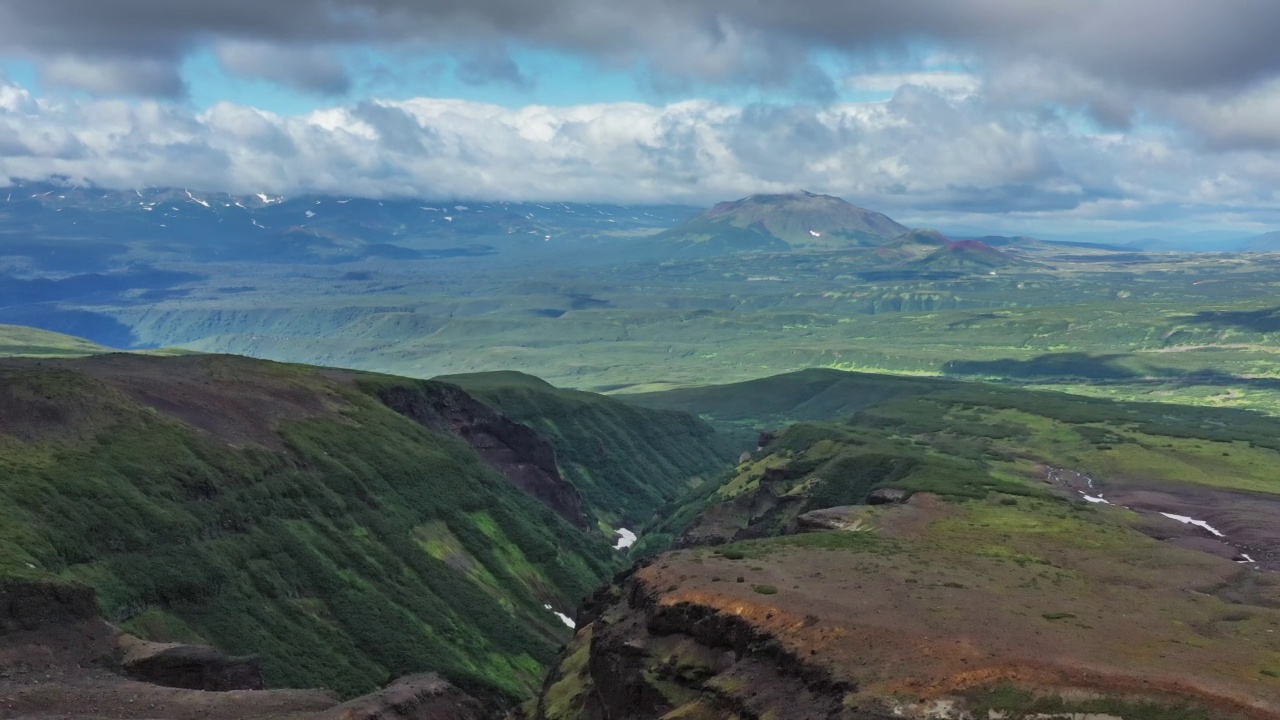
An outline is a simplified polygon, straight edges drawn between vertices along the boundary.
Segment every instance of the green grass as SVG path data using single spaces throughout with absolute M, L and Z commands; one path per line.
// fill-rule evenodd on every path
M 230 446 L 71 368 L 0 369 L 5 406 L 21 408 L 26 430 L 0 437 L 0 509 L 0 576 L 34 576 L 83 582 L 95 587 L 104 616 L 130 630 L 158 640 L 204 640 L 232 653 L 258 654 L 271 686 L 330 687 L 348 696 L 367 692 L 402 674 L 434 669 L 483 699 L 508 701 L 531 694 L 568 633 L 543 604 L 569 609 L 622 565 L 605 538 L 576 530 L 486 466 L 465 442 L 449 434 L 432 431 L 390 410 L 374 397 L 305 369 L 213 358 L 196 360 L 209 372 L 203 379 L 260 412 L 300 393 L 327 398 L 326 410 L 282 419 L 261 444 Z M 160 378 L 169 377 L 168 360 L 139 358 Z
M 0 325 L 0 356 L 53 357 L 73 357 L 111 352 L 110 349 L 77 337 L 17 325 Z
M 659 508 L 686 492 L 702 476 L 717 474 L 735 453 L 707 424 L 685 413 L 636 407 L 603 395 L 555 388 L 543 381 L 520 373 L 487 373 L 440 378 L 457 384 L 510 417 L 535 429 L 554 444 L 563 473 L 581 492 L 596 515 L 613 526 L 637 528 L 649 519 Z

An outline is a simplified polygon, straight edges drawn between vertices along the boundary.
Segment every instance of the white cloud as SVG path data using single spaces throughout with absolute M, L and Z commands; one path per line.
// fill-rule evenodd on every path
M 895 92 L 902 87 L 910 85 L 922 87 L 957 96 L 968 96 L 977 91 L 981 84 L 980 76 L 971 73 L 955 71 L 931 70 L 924 70 L 915 72 L 862 73 L 845 78 L 844 84 L 847 89 L 874 92 Z
M 1010 109 L 981 91 L 966 96 L 909 82 L 887 102 L 814 106 L 734 106 L 702 100 L 661 105 L 629 103 L 511 108 L 471 101 L 424 98 L 343 105 L 299 115 L 279 115 L 225 102 L 199 114 L 169 103 L 84 99 L 38 100 L 17 84 L 0 83 L 0 177 L 41 178 L 55 173 L 112 186 L 164 185 L 248 193 L 296 194 L 301 192 L 447 198 L 707 203 L 757 192 L 807 189 L 840 195 L 860 204 L 924 222 L 933 217 L 1004 225 L 1023 219 L 1097 219 L 1112 211 L 1131 219 L 1208 216 L 1231 210 L 1265 222 L 1280 183 L 1280 155 L 1270 150 L 1189 150 L 1184 135 L 1169 128 L 1134 126 L 1123 132 L 1082 130 L 1060 116 Z

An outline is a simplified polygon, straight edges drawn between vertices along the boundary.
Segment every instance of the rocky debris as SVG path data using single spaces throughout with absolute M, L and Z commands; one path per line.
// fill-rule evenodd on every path
M 867 498 L 867 505 L 874 505 L 899 504 L 906 502 L 909 497 L 909 493 L 905 490 L 893 488 L 880 488 L 871 492 Z
M 805 513 L 797 518 L 797 528 L 802 531 L 849 530 L 861 529 L 864 524 L 863 516 L 865 508 L 857 506 L 840 506 L 815 510 Z
M 776 440 L 778 436 L 776 432 L 772 431 L 761 431 L 758 436 L 757 445 L 757 451 L 765 449 Z
M 97 618 L 98 612 L 94 591 L 86 586 L 35 580 L 9 579 L 0 584 L 0 635 L 17 631 L 29 631 L 52 625 L 62 625 Z
M 739 456 L 738 463 L 739 465 L 743 464 L 751 460 L 753 453 L 750 451 L 745 451 Z
M 456 386 L 439 383 L 426 383 L 422 385 L 396 385 L 379 394 L 383 402 L 393 410 L 429 428 L 455 434 L 472 446 L 485 461 L 523 491 L 545 504 L 566 520 L 580 528 L 591 525 L 580 492 L 561 475 L 554 446 L 533 430 L 499 413 Z
M 265 686 L 261 667 L 257 659 L 251 656 L 230 657 L 211 647 L 148 642 L 129 635 L 121 635 L 118 642 L 120 655 L 119 664 L 125 675 L 136 680 L 168 687 L 221 692 L 237 690 L 262 690 Z
M 382 690 L 353 700 L 313 716 L 310 720 L 484 720 L 488 717 L 482 704 L 434 673 L 426 673 L 401 678 Z

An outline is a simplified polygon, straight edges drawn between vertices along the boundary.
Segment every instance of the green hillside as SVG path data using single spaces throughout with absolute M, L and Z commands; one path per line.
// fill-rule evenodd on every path
M 405 673 L 435 669 L 475 695 L 495 701 L 528 696 L 569 631 L 546 606 L 571 616 L 580 598 L 623 565 L 603 533 L 576 529 L 486 464 L 473 448 L 430 415 L 457 391 L 442 383 L 292 366 L 226 356 L 151 357 L 119 354 L 75 360 L 0 360 L 0 545 L 0 576 L 40 577 L 93 585 L 106 618 L 152 640 L 209 642 L 228 652 L 260 654 L 271 686 L 331 687 L 348 696 L 365 692 Z M 415 410 L 411 419 L 382 404 L 390 387 Z M 642 447 L 629 449 L 636 464 L 662 463 Z M 601 427 L 597 445 L 622 427 Z M 633 413 L 617 421 L 652 418 L 653 413 Z
M 598 516 L 613 526 L 637 526 L 647 521 L 660 506 L 687 491 L 693 478 L 715 475 L 740 451 L 718 436 L 710 426 L 685 413 L 639 408 L 610 397 L 592 393 L 558 389 L 532 376 L 510 371 L 442 377 L 483 399 L 508 416 L 534 428 L 556 446 L 562 469 Z
M 109 349 L 81 338 L 19 325 L 0 325 L 0 356 L 30 356 L 34 357 L 79 356 L 110 352 Z

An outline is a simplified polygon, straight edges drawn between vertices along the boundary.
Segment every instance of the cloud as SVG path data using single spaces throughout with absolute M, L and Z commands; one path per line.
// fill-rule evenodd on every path
M 758 192 L 804 189 L 828 193 L 923 224 L 944 220 L 996 228 L 1021 223 L 1091 221 L 1110 212 L 1131 219 L 1233 217 L 1273 223 L 1280 185 L 1280 158 L 1273 152 L 1248 148 L 1188 150 L 1178 129 L 1135 126 L 1125 132 L 1081 132 L 1061 117 L 1008 110 L 979 93 L 964 96 L 915 84 L 902 86 L 888 102 L 737 106 L 702 100 L 659 105 L 633 103 L 511 108 L 469 101 L 426 98 L 358 102 L 297 115 L 279 115 L 225 102 L 200 113 L 166 102 L 99 99 L 38 99 L 12 82 L 0 81 L 0 137 L 10 138 L 0 149 L 0 177 L 41 178 L 55 173 L 114 187 L 157 185 L 292 195 L 305 193 L 442 198 L 708 203 Z
M 186 95 L 187 89 L 175 66 L 162 60 L 143 58 L 112 58 L 91 60 L 73 56 L 62 56 L 47 60 L 40 68 L 41 79 L 46 83 L 84 91 L 101 96 L 142 96 L 168 98 L 179 98 Z
M 912 85 L 927 88 L 952 95 L 967 96 L 977 92 L 982 82 L 981 78 L 975 74 L 967 72 L 936 70 L 925 70 L 913 72 L 897 72 L 863 73 L 849 76 L 844 79 L 844 85 L 847 89 L 874 92 L 893 92 L 906 85 Z
M 616 65 L 649 67 L 661 76 L 785 87 L 810 70 L 805 62 L 814 51 L 830 51 L 865 60 L 923 43 L 981 59 L 988 67 L 1031 60 L 1132 89 L 1189 92 L 1246 88 L 1280 73 L 1280 44 L 1274 42 L 1274 29 L 1280 26 L 1280 4 L 1258 0 L 1099 0 L 1071 3 L 1027 2 L 1023 0 L 917 0 L 899 3 L 851 2 L 844 0 L 692 0 L 677 3 L 666 0 L 549 0 L 537 3 L 511 0 L 224 0 L 217 3 L 164 0 L 0 0 L 0 47 L 47 64 L 71 57 L 84 63 L 144 61 L 178 66 L 185 56 L 209 44 L 244 43 L 290 49 L 308 58 L 309 47 L 424 45 L 464 52 L 477 46 L 500 47 L 509 43 L 576 53 Z M 331 66 L 312 76 L 292 60 L 276 73 L 259 55 L 230 63 L 253 75 L 332 91 L 341 84 Z M 84 69 L 53 74 L 75 86 L 131 87 L 119 77 L 84 80 Z M 511 80 L 510 65 L 465 62 L 464 74 Z M 138 83 L 132 90 L 174 92 L 172 80 L 164 83 Z
M 352 81 L 342 61 L 332 48 L 312 47 L 300 48 L 274 45 L 266 43 L 234 40 L 219 43 L 213 50 L 221 66 L 234 75 L 262 79 L 309 92 L 325 95 L 344 95 L 351 89 Z

